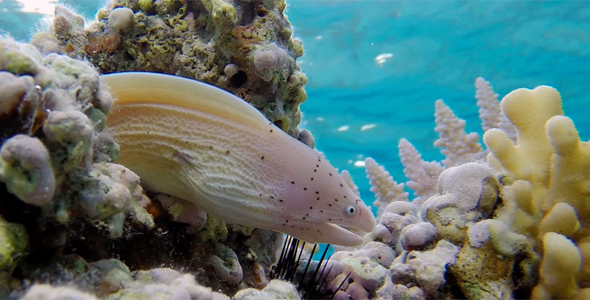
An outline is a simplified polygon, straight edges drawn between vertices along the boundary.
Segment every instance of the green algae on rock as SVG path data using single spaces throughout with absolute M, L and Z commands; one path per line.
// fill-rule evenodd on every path
M 5 297 L 10 291 L 10 290 L 13 285 L 11 276 L 19 261 L 22 258 L 27 254 L 28 240 L 28 236 L 25 228 L 21 224 L 11 223 L 7 222 L 4 218 L 0 217 L 0 297 Z

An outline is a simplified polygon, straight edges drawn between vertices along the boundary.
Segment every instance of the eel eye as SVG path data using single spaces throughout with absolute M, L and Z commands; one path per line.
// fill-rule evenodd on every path
M 353 205 L 349 205 L 346 209 L 346 214 L 348 214 L 350 216 L 354 216 L 356 213 L 356 209 Z

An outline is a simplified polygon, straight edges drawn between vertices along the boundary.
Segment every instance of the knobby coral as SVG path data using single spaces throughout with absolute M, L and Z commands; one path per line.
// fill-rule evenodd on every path
M 2 111 L 0 115 L 0 135 L 2 142 L 0 150 L 0 180 L 4 185 L 0 210 L 3 232 L 3 272 L 0 287 L 1 297 L 6 297 L 16 280 L 10 276 L 19 262 L 28 261 L 28 257 L 46 256 L 68 245 L 74 227 L 80 226 L 102 231 L 105 236 L 117 238 L 122 236 L 124 220 L 128 218 L 142 228 L 154 228 L 153 218 L 145 211 L 146 205 L 138 177 L 128 169 L 111 161 L 117 156 L 117 146 L 102 133 L 112 100 L 107 88 L 99 80 L 98 72 L 88 63 L 57 54 L 42 55 L 35 47 L 3 37 L 0 41 L 0 99 Z

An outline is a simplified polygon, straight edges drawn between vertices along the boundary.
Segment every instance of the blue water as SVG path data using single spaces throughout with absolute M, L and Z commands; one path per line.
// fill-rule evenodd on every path
M 479 75 L 490 81 L 501 96 L 516 88 L 525 87 L 531 88 L 543 84 L 554 86 L 561 92 L 566 114 L 573 119 L 584 140 L 590 139 L 590 90 L 590 1 L 420 1 L 340 1 L 290 0 L 287 12 L 296 36 L 302 38 L 306 53 L 298 62 L 310 80 L 307 86 L 308 100 L 300 107 L 304 113 L 302 125 L 314 134 L 317 146 L 337 168 L 350 170 L 367 203 L 374 201 L 362 168 L 353 166 L 354 162 L 370 156 L 385 166 L 398 182 L 405 181 L 397 153 L 397 142 L 402 136 L 411 141 L 427 160 L 441 159 L 438 150 L 431 145 L 437 138 L 434 128 L 434 101 L 442 98 L 459 117 L 466 119 L 468 131 L 481 132 L 474 96 L 474 82 Z M 41 14 L 19 13 L 18 4 L 12 0 L 0 1 L 0 29 L 21 40 L 26 40 Z M 101 4 L 94 1 L 59 1 L 77 8 L 90 19 Z M 385 52 L 393 55 L 382 64 L 377 64 L 374 57 Z M 362 132 L 359 127 L 375 123 L 374 128 Z M 343 126 L 349 126 L 347 131 L 337 131 Z

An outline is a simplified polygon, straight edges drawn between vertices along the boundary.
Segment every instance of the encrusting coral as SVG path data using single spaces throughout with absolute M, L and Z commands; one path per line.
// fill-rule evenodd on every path
M 184 274 L 168 268 L 157 268 L 146 271 L 132 272 L 121 262 L 115 259 L 101 260 L 89 263 L 77 256 L 65 256 L 61 260 L 31 275 L 34 277 L 48 276 L 46 283 L 32 285 L 21 299 L 45 299 L 49 300 L 68 299 L 83 299 L 87 300 L 104 299 L 116 300 L 121 299 L 194 299 L 229 300 L 229 297 L 203 286 L 196 282 L 194 276 L 190 274 Z M 66 286 L 61 285 L 68 282 Z
M 271 122 L 309 146 L 314 146 L 312 133 L 297 128 L 301 117 L 298 105 L 307 99 L 303 87 L 307 80 L 295 60 L 303 54 L 301 41 L 293 37 L 289 22 L 283 12 L 286 6 L 285 1 L 239 1 L 231 2 L 219 0 L 187 1 L 126 1 L 118 0 L 109 2 L 98 13 L 94 22 L 87 22 L 80 16 L 62 6 L 56 8 L 55 17 L 48 31 L 35 34 L 31 41 L 43 54 L 56 53 L 79 59 L 85 58 L 103 74 L 125 71 L 150 71 L 181 76 L 206 82 L 233 93 L 261 111 Z M 218 241 L 234 234 L 225 222 L 209 216 L 199 234 L 201 241 Z M 108 135 L 100 134 L 97 148 L 103 150 L 94 156 L 107 156 L 113 160 L 119 154 L 116 145 Z M 166 207 L 165 214 L 171 213 L 182 220 L 182 212 L 192 210 L 185 205 L 171 205 Z M 198 224 L 189 221 L 192 226 L 199 225 L 204 220 L 201 213 Z M 193 226 L 190 231 L 199 231 Z
M 280 247 L 280 234 L 226 223 L 214 218 L 188 219 L 192 227 L 172 221 L 169 211 L 179 217 L 184 213 L 200 214 L 180 206 L 166 210 L 156 201 L 151 201 L 144 193 L 138 176 L 123 166 L 113 163 L 119 153 L 118 146 L 105 128 L 107 115 L 110 111 L 112 102 L 111 96 L 92 66 L 64 55 L 54 53 L 43 55 L 34 47 L 3 38 L 0 42 L 0 54 L 2 87 L 11 92 L 3 93 L 0 134 L 3 138 L 0 153 L 0 178 L 3 188 L 0 206 L 1 219 L 0 284 L 1 297 L 17 298 L 29 291 L 25 297 L 36 297 L 41 294 L 48 299 L 57 299 L 66 295 L 81 296 L 89 292 L 95 295 L 86 297 L 134 298 L 141 299 L 148 295 L 177 296 L 184 299 L 176 286 L 170 288 L 144 281 L 125 286 L 120 285 L 122 280 L 130 282 L 130 276 L 142 276 L 137 270 L 146 270 L 164 265 L 192 271 L 192 284 L 205 291 L 197 292 L 189 285 L 186 292 L 195 299 L 202 299 L 201 295 L 212 295 L 220 299 L 229 299 L 221 294 L 211 293 L 211 287 L 229 294 L 247 287 L 263 288 L 268 284 L 267 273 L 276 256 L 276 247 Z M 112 272 L 97 279 L 97 271 L 75 255 L 81 255 L 99 269 L 104 269 L 102 261 L 119 256 L 129 267 L 119 262 Z M 79 291 L 55 287 L 66 283 L 75 286 Z M 53 286 L 36 286 L 47 282 Z M 155 199 L 163 199 L 166 195 L 160 195 Z
M 0 151 L 0 179 L 6 184 L 8 191 L 16 195 L 24 202 L 35 205 L 42 205 L 47 203 L 52 200 L 55 192 L 55 178 L 51 164 L 49 154 L 42 142 L 35 138 L 25 135 L 16 135 L 4 142 Z

